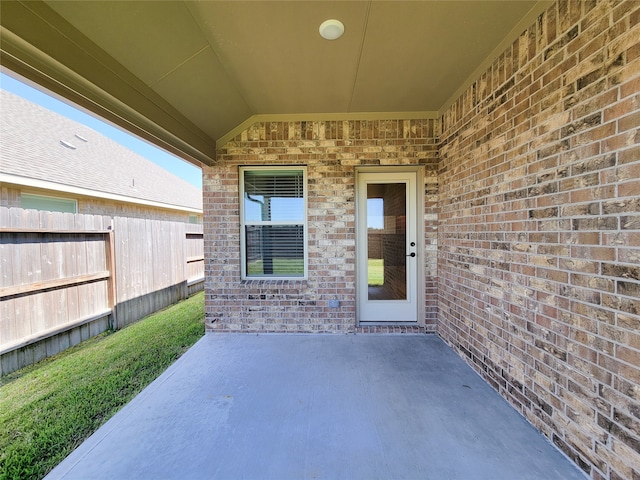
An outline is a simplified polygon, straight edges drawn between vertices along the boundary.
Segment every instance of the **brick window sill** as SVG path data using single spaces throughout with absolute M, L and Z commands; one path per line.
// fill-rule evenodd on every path
M 307 279 L 245 279 L 240 281 L 241 285 L 252 286 L 256 286 L 270 288 L 276 288 L 280 287 L 293 288 L 307 287 Z

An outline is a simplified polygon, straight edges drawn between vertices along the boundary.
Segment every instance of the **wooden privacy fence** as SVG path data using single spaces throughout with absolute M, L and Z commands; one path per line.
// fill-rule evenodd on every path
M 134 218 L 114 217 L 115 242 L 117 299 L 117 326 L 122 327 L 166 306 L 185 298 L 190 294 L 189 286 L 195 282 L 201 287 L 204 279 L 204 264 L 202 226 L 184 223 Z
M 56 353 L 110 328 L 120 328 L 186 297 L 202 288 L 204 280 L 203 235 L 201 225 L 155 220 L 48 212 L 0 207 L 0 372 L 4 374 Z

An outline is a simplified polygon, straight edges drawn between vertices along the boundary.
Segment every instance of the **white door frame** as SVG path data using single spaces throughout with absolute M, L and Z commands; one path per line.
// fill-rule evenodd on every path
M 422 168 L 413 166 L 407 167 L 390 167 L 361 167 L 356 169 L 356 278 L 357 316 L 359 325 L 424 324 L 424 289 L 423 260 L 424 230 L 422 221 L 424 208 L 424 194 Z M 408 300 L 369 300 L 367 274 L 367 251 L 366 184 L 371 183 L 393 183 L 394 180 L 407 183 L 408 210 L 406 250 L 408 255 L 412 251 L 416 253 L 416 257 L 407 257 L 408 287 Z M 416 242 L 416 247 L 410 247 L 410 242 Z

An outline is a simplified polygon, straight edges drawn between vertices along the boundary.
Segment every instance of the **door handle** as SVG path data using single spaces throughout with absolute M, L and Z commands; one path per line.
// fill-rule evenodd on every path
M 415 257 L 416 255 L 416 253 L 415 252 L 411 252 L 411 253 L 405 256 L 410 257 Z

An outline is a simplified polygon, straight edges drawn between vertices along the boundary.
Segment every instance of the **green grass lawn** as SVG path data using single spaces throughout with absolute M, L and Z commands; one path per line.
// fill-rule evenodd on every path
M 41 478 L 60 462 L 76 447 L 167 368 L 204 334 L 204 305 L 203 292 L 114 333 L 105 333 L 46 360 L 0 378 L 0 480 Z
M 304 271 L 304 263 L 303 259 L 295 258 L 273 258 L 273 275 L 289 275 L 293 276 L 298 275 L 303 275 Z M 248 263 L 247 268 L 249 275 L 261 275 L 264 273 L 263 268 L 263 260 L 258 260 Z
M 368 259 L 368 286 L 379 286 L 383 285 L 384 281 L 384 270 L 383 259 Z

